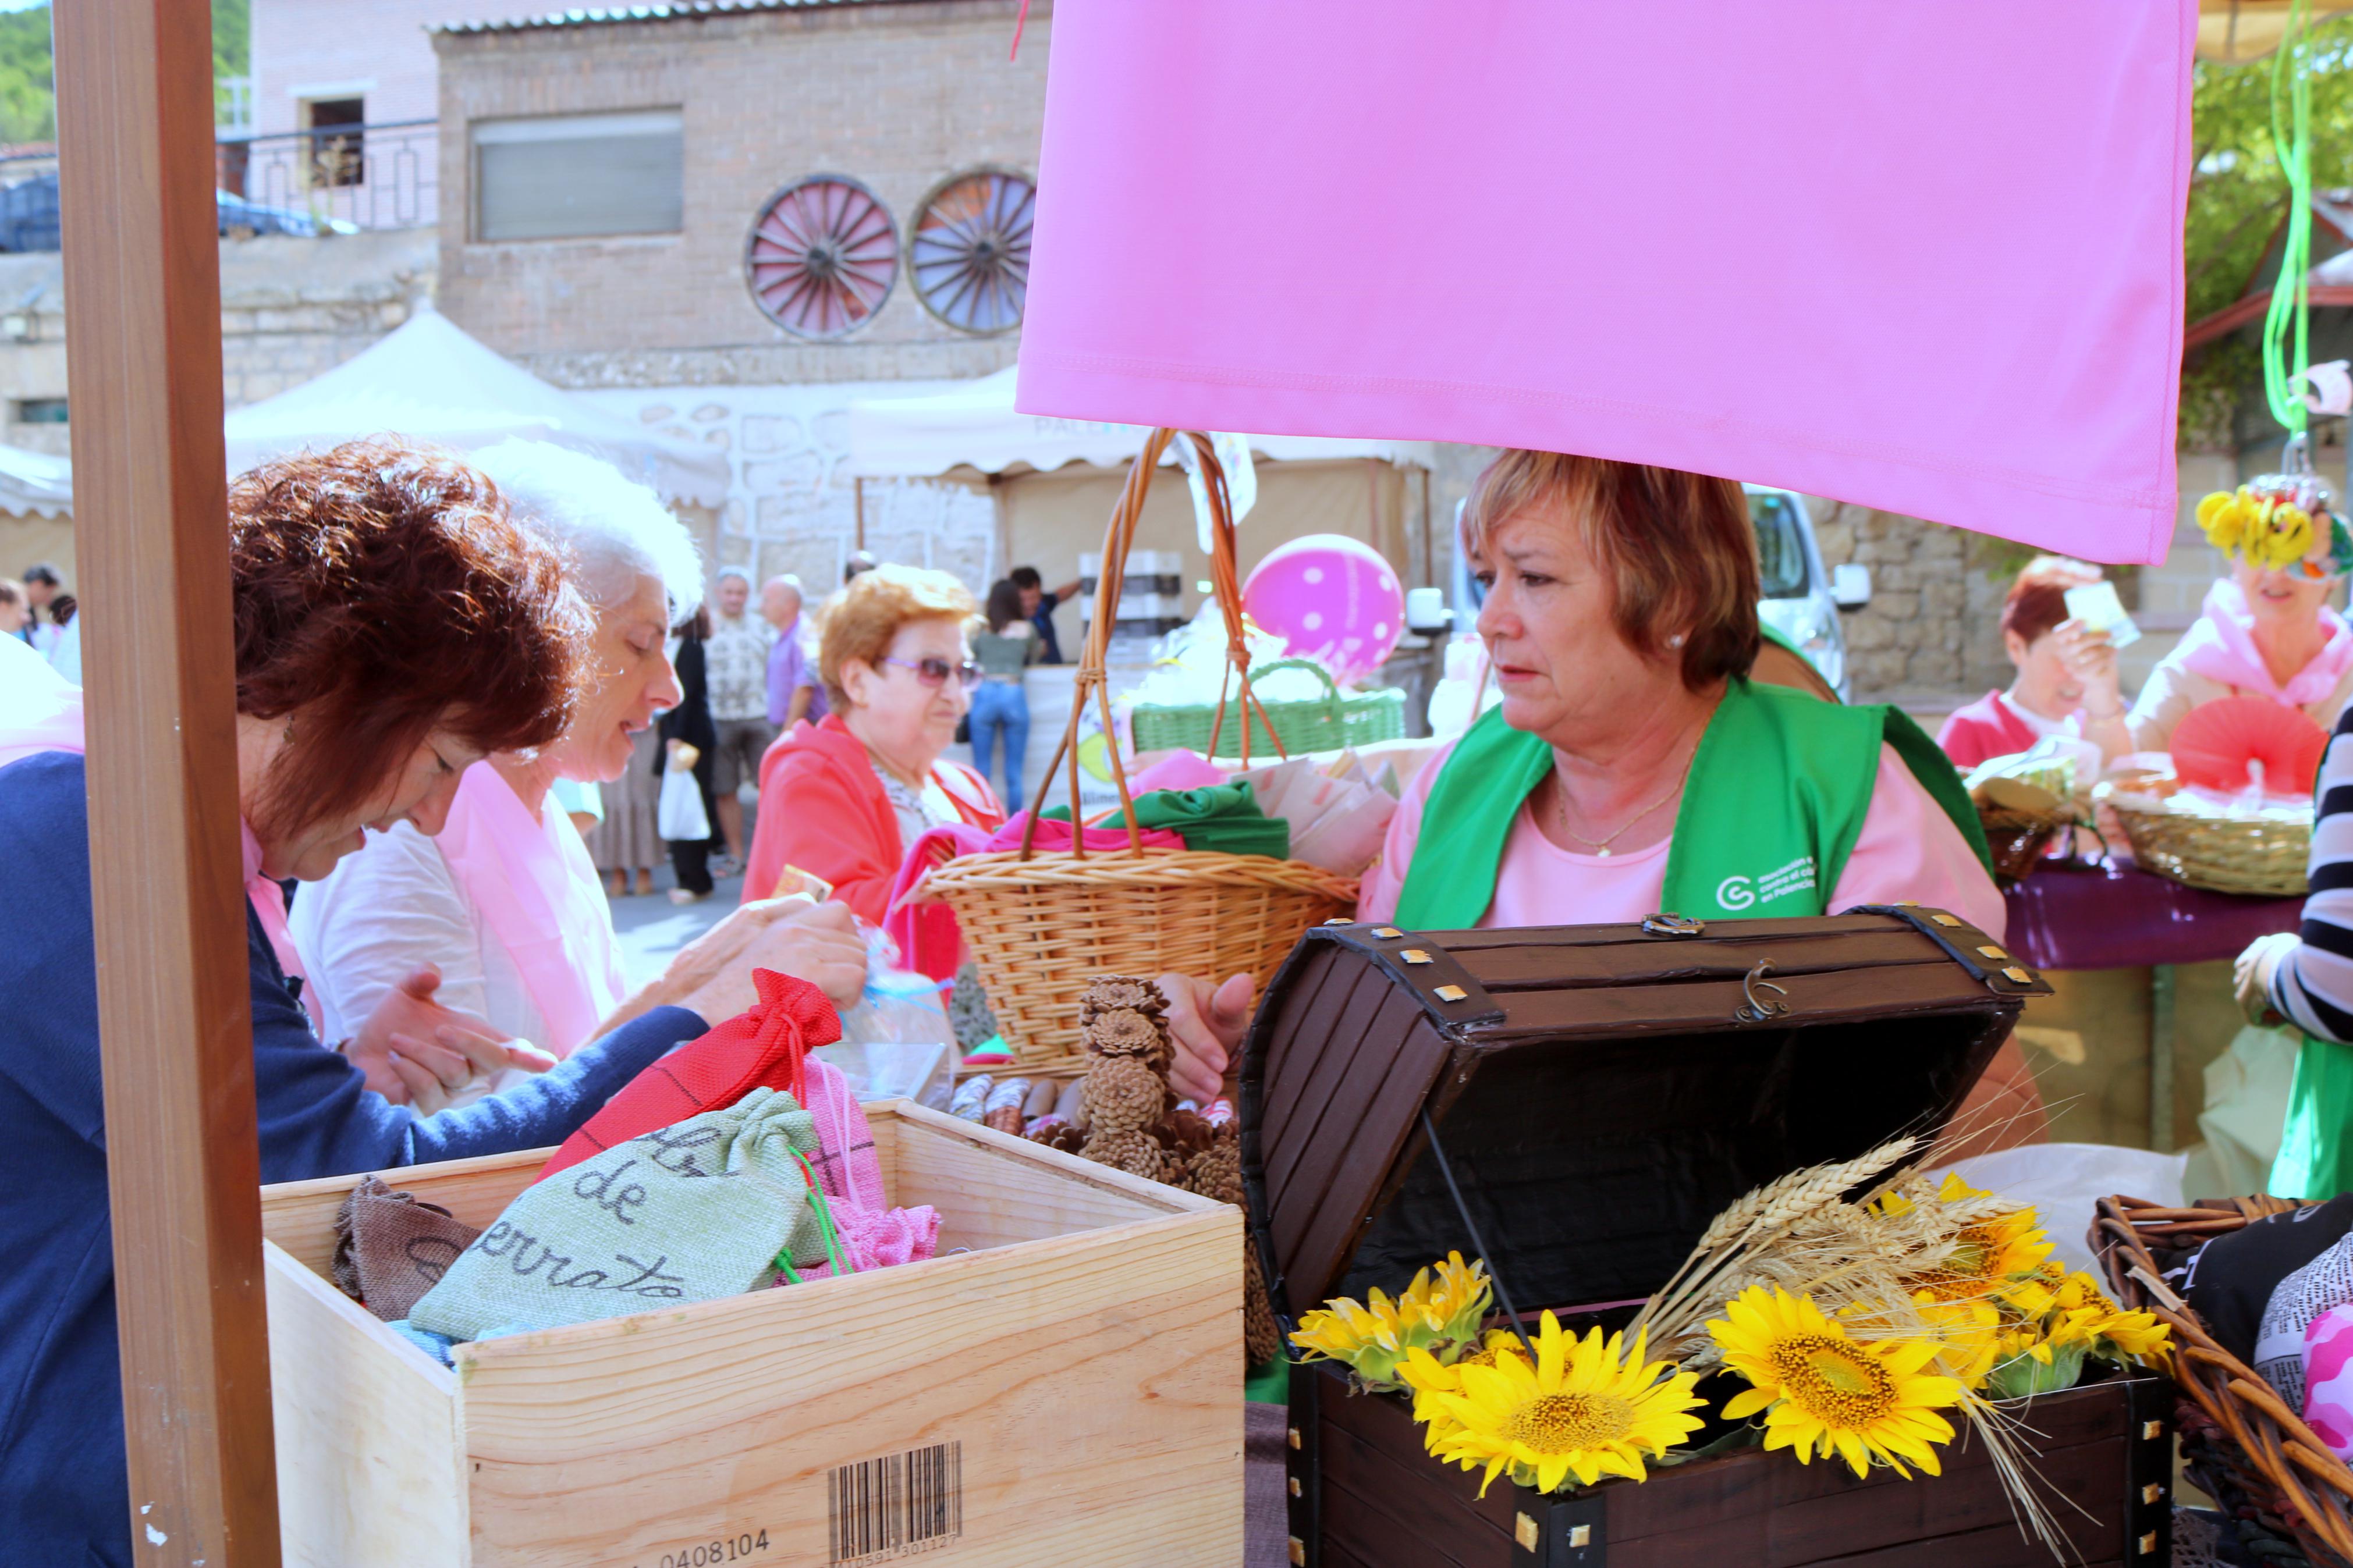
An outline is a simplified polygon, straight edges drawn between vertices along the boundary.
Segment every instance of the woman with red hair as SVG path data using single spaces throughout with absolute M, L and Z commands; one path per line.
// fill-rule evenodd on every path
M 1937 735 L 1938 743 L 1964 772 L 1993 757 L 2025 752 L 2047 735 L 2078 738 L 2098 745 L 2105 759 L 2132 750 L 2120 693 L 2116 650 L 2107 635 L 2069 616 L 2066 591 L 2102 580 L 2098 568 L 2063 558 L 2042 557 L 2019 573 L 2007 596 L 2000 621 L 2005 649 L 2018 674 L 2007 691 L 1994 691 L 1950 714 Z
M 374 832 L 405 821 L 438 832 L 466 768 L 489 754 L 547 745 L 566 729 L 588 616 L 554 552 L 517 527 L 490 482 L 452 458 L 387 443 L 358 443 L 266 465 L 237 479 L 228 495 L 237 685 L 237 808 L 242 842 L 260 1179 L 271 1184 L 559 1143 L 648 1064 L 754 1003 L 753 963 L 828 984 L 863 957 L 848 937 L 817 939 L 780 923 L 753 940 L 741 961 L 671 1006 L 652 1010 L 554 1066 L 536 1051 L 512 1050 L 432 1000 L 430 984 L 394 992 L 334 1050 L 317 1037 L 286 931 L 283 879 L 318 880 Z M 0 1042 L 0 1246 L 13 1261 L 0 1283 L 0 1527 L 14 1561 L 128 1563 L 131 1560 L 86 804 L 78 690 L 49 677 L 28 648 L 0 638 L 0 855 L 39 896 L 0 906 L 0 988 L 16 1003 Z M 512 1065 L 549 1069 L 514 1091 L 427 1121 L 388 1099 L 454 1074 Z

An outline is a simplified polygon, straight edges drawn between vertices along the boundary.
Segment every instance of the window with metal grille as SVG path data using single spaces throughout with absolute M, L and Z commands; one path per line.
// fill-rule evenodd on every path
M 69 423 L 68 399 L 62 398 L 31 398 L 19 400 L 14 405 L 15 422 L 21 424 L 47 424 L 63 425 Z
M 481 242 L 678 232 L 682 226 L 683 147 L 681 113 L 675 109 L 628 112 L 474 121 L 470 128 L 473 182 L 473 237 Z

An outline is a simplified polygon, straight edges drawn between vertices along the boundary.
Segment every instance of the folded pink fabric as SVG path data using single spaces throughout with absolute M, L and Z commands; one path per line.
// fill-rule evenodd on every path
M 839 1068 L 812 1058 L 807 1064 L 807 1108 L 813 1117 L 821 1149 L 814 1163 L 841 1247 L 853 1272 L 923 1260 L 934 1255 L 940 1224 L 938 1213 L 927 1205 L 896 1209 L 888 1204 L 870 1122 Z M 831 1272 L 829 1263 L 804 1272 L 805 1277 L 824 1277 Z
M 1558 0 L 1063 0 L 1055 8 L 1039 204 L 1016 399 L 1022 414 L 1219 430 L 1507 445 L 1675 467 L 1923 517 L 2105 562 L 2161 562 L 2176 528 L 2175 408 L 2183 328 L 2182 216 L 2191 169 L 2189 100 L 2197 0 L 1976 0 L 1965 5 L 1856 5 L 1850 0 L 1565 4 Z M 1166 191 L 1216 192 L 1214 222 Z

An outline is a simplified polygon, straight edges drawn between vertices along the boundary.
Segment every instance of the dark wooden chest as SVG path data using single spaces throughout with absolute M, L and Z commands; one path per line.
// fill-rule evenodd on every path
M 1284 1327 L 1331 1297 L 1394 1289 L 1451 1249 L 1486 1258 L 1502 1291 L 1524 1312 L 1575 1310 L 1584 1321 L 1620 1317 L 1668 1278 L 1716 1213 L 1744 1192 L 1801 1166 L 1852 1157 L 1899 1132 L 1940 1131 L 2042 983 L 1985 934 L 1938 910 L 1893 906 L 1820 919 L 1426 932 L 1337 923 L 1309 933 L 1271 983 L 1243 1048 L 1240 1108 L 1245 1178 L 1265 1272 Z M 1956 1441 L 1940 1479 L 1905 1481 L 1748 1449 L 1556 1500 L 1499 1481 L 1477 1501 L 1477 1478 L 1430 1459 L 1402 1403 L 1348 1394 L 1345 1373 L 1326 1363 L 1293 1369 L 1290 1484 L 1294 1561 L 1334 1568 L 1445 1563 L 1838 1565 L 1848 1568 L 2051 1562 L 2010 1521 L 1986 1454 Z M 2117 1378 L 2034 1403 L 2035 1440 L 2079 1562 L 2148 1564 L 2169 1551 L 2169 1396 L 2150 1378 Z

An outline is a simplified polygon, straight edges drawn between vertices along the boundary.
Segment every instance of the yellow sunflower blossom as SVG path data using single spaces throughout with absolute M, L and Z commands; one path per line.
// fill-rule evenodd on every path
M 1645 1362 L 1641 1335 L 1629 1348 L 1621 1332 L 1605 1339 L 1598 1327 L 1579 1340 L 1563 1331 L 1553 1313 L 1546 1311 L 1535 1342 L 1536 1363 L 1509 1348 L 1497 1352 L 1491 1366 L 1464 1363 L 1445 1370 L 1457 1389 L 1429 1388 L 1437 1414 L 1451 1424 L 1443 1434 L 1432 1433 L 1431 1451 L 1468 1470 L 1486 1466 L 1481 1493 L 1502 1473 L 1547 1494 L 1561 1489 L 1571 1479 L 1588 1487 L 1606 1475 L 1645 1480 L 1644 1453 L 1654 1458 L 1684 1441 L 1703 1422 L 1688 1413 L 1702 1404 L 1693 1391 L 1698 1378 L 1665 1362 Z M 1431 1377 L 1423 1357 L 1411 1362 L 1414 1376 Z
M 2002 1316 L 1993 1304 L 1981 1300 L 1944 1302 L 1924 1289 L 1914 1296 L 1915 1304 L 1938 1339 L 1941 1347 L 1934 1363 L 1935 1370 L 1972 1390 L 1979 1388 L 2001 1358 L 1999 1348 Z
M 1502 1356 L 1525 1364 L 1525 1352 L 1518 1337 L 1507 1330 L 1487 1330 L 1483 1344 L 1466 1350 L 1451 1363 L 1443 1363 L 1425 1350 L 1412 1349 L 1397 1366 L 1397 1378 L 1414 1393 L 1413 1415 L 1425 1427 L 1425 1446 L 1430 1453 L 1437 1453 L 1440 1438 L 1457 1429 L 1457 1425 L 1434 1395 L 1462 1393 L 1459 1368 L 1471 1365 L 1493 1367 Z
M 1365 1304 L 1345 1297 L 1328 1301 L 1324 1309 L 1304 1313 L 1291 1339 L 1305 1360 L 1332 1359 L 1347 1364 L 1367 1384 L 1393 1384 L 1397 1366 L 1409 1350 L 1439 1348 L 1472 1339 L 1488 1308 L 1492 1291 L 1481 1262 L 1465 1265 L 1457 1252 L 1433 1272 L 1424 1268 L 1394 1302 L 1377 1287 L 1369 1290 Z
M 2036 1226 L 2036 1211 L 2030 1205 L 1979 1220 L 1962 1228 L 1950 1250 L 1938 1265 L 1905 1281 L 1915 1291 L 1925 1290 L 1941 1302 L 1981 1300 L 1996 1294 L 2010 1280 L 2034 1273 L 2053 1250 L 2043 1231 Z
M 1753 1384 L 1723 1411 L 1728 1420 L 1765 1413 L 1767 1449 L 1789 1447 L 1804 1464 L 1815 1458 L 1841 1457 L 1862 1477 L 1876 1459 L 1908 1479 L 1907 1463 L 1931 1475 L 1941 1473 L 1933 1445 L 1951 1441 L 1955 1428 L 1936 1411 L 1957 1403 L 1966 1393 L 1958 1380 L 1926 1371 L 1942 1348 L 1933 1341 L 1858 1341 L 1810 1300 L 1762 1286 L 1752 1286 L 1707 1325 L 1730 1367 Z

